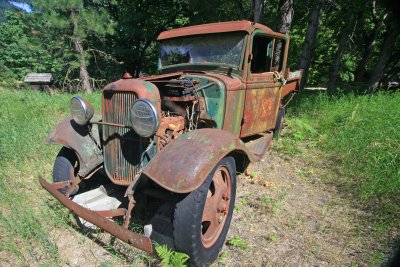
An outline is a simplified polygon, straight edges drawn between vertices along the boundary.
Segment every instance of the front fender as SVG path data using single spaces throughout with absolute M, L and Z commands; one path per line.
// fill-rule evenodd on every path
M 74 121 L 72 117 L 68 117 L 59 123 L 54 130 L 50 133 L 48 137 L 45 141 L 45 143 L 50 144 L 59 144 L 74 150 L 78 158 L 80 166 L 79 173 L 78 171 L 79 176 L 84 177 L 88 175 L 91 171 L 102 163 L 103 163 L 103 156 L 102 152 L 98 146 L 100 144 L 99 139 L 97 143 L 92 138 L 88 127 L 79 125 Z M 93 125 L 92 132 L 94 129 L 98 130 L 97 125 Z M 96 136 L 99 136 L 98 132 Z
M 200 129 L 180 136 L 155 155 L 153 159 L 147 164 L 142 173 L 162 187 L 170 191 L 177 193 L 188 193 L 198 188 L 204 181 L 217 163 L 223 158 L 228 155 L 235 156 L 236 166 L 240 162 L 246 166 L 238 166 L 245 168 L 249 162 L 254 160 L 250 152 L 249 153 L 244 144 L 238 137 L 227 131 L 216 129 Z

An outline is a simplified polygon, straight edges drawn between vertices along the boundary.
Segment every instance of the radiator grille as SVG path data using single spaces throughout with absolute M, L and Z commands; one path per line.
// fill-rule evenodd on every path
M 149 143 L 149 139 L 138 136 L 133 129 L 106 125 L 104 125 L 104 163 L 105 169 L 109 175 L 116 183 L 123 184 L 129 184 L 134 178 L 140 167 L 141 155 L 147 147 Z M 130 125 L 129 117 L 130 109 L 132 105 L 137 98 L 136 94 L 129 92 L 104 92 L 103 111 L 103 122 Z

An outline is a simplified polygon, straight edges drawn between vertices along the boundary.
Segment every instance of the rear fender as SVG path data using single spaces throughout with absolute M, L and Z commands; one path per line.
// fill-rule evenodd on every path
M 48 144 L 57 144 L 62 145 L 71 149 L 75 152 L 78 158 L 80 166 L 78 174 L 79 176 L 83 177 L 87 176 L 90 172 L 98 166 L 103 163 L 103 157 L 102 152 L 99 147 L 100 143 L 99 139 L 95 141 L 93 138 L 100 136 L 98 132 L 99 130 L 98 125 L 92 125 L 92 137 L 90 133 L 88 126 L 82 126 L 77 124 L 72 117 L 68 117 L 59 123 L 53 131 L 49 135 L 45 142 Z
M 180 136 L 155 155 L 153 159 L 147 164 L 142 173 L 162 187 L 170 191 L 177 193 L 188 193 L 198 188 L 204 181 L 217 163 L 226 156 L 232 156 L 235 158 L 237 169 L 244 171 L 250 161 L 254 160 L 252 155 L 246 148 L 244 144 L 238 137 L 227 131 L 216 129 L 200 129 Z

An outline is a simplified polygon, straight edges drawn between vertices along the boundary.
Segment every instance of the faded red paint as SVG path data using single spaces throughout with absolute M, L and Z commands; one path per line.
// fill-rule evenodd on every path
M 242 137 L 250 136 L 259 133 L 261 133 L 274 128 L 281 99 L 281 83 L 274 80 L 272 73 L 263 73 L 261 74 L 253 74 L 251 80 L 247 81 L 247 85 L 244 109 L 243 122 L 240 135 Z
M 243 20 L 244 21 L 235 21 L 214 23 L 199 25 L 185 27 L 183 28 L 175 29 L 163 32 L 158 36 L 157 40 L 161 40 L 179 37 L 184 36 L 196 35 L 205 34 L 226 32 L 241 31 L 245 31 L 250 32 L 255 29 L 259 29 L 264 31 L 269 34 L 282 38 L 286 35 L 279 33 L 273 32 L 270 28 L 266 26 L 261 24 Z

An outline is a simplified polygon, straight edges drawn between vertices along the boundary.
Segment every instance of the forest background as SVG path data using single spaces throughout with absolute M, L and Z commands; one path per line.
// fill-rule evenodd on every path
M 51 72 L 55 79 L 55 87 L 65 91 L 91 91 L 100 89 L 107 83 L 119 78 L 126 70 L 137 76 L 144 74 L 153 74 L 157 72 L 158 47 L 156 38 L 161 31 L 184 26 L 214 22 L 246 19 L 264 24 L 276 31 L 289 34 L 291 38 L 289 65 L 290 69 L 304 69 L 303 85 L 327 87 L 330 94 L 350 90 L 369 92 L 378 88 L 398 87 L 400 68 L 400 32 L 398 7 L 391 4 L 374 0 L 362 1 L 307 0 L 303 1 L 283 0 L 244 0 L 226 1 L 218 0 L 210 1 L 188 0 L 86 0 L 12 1 L 0 0 L 0 85 L 8 87 L 18 85 L 28 72 Z

